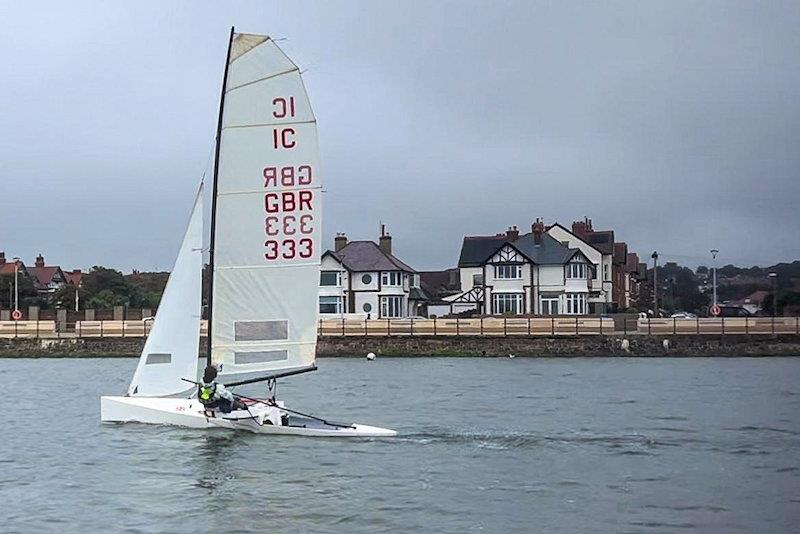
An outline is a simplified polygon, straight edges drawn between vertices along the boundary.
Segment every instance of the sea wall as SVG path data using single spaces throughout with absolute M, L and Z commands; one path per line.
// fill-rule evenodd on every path
M 381 356 L 397 357 L 440 356 L 465 356 L 506 357 L 511 355 L 523 357 L 662 356 L 686 357 L 699 356 L 800 356 L 800 336 L 755 336 L 737 335 L 715 336 L 706 335 L 654 336 L 633 335 L 629 336 L 489 337 L 417 337 L 339 337 L 321 338 L 318 344 L 317 353 L 319 357 L 364 357 L 369 351 Z M 134 357 L 140 354 L 145 340 L 138 338 L 86 338 L 82 339 L 41 340 L 33 339 L 0 339 L 0 357 Z M 201 340 L 200 354 L 205 354 L 205 340 Z

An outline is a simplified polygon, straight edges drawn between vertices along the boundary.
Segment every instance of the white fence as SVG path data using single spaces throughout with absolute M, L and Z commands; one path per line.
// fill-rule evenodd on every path
M 800 335 L 800 317 L 705 318 L 689 319 L 630 319 L 618 321 L 607 317 L 550 317 L 522 318 L 510 317 L 414 319 L 377 319 L 349 318 L 323 319 L 319 321 L 318 334 L 322 337 L 380 336 L 555 336 L 631 335 Z M 130 320 L 126 321 L 81 321 L 59 325 L 56 321 L 0 321 L 0 338 L 89 338 L 146 337 L 152 329 L 153 321 Z M 202 321 L 200 336 L 207 336 L 207 321 Z

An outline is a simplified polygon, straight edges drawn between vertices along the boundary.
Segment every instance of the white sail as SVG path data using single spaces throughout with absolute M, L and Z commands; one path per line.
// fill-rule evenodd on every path
M 234 34 L 229 61 L 222 120 L 215 218 L 213 289 L 211 335 L 212 362 L 221 366 L 221 374 L 261 373 L 308 366 L 314 363 L 317 331 L 321 211 L 321 190 L 316 123 L 298 68 L 270 38 L 260 35 Z
M 183 392 L 193 386 L 180 379 L 195 380 L 197 375 L 200 327 L 202 271 L 203 214 L 202 185 L 194 204 L 189 223 L 178 256 L 163 293 L 152 330 L 147 339 L 135 373 L 128 390 L 128 396 L 164 396 Z

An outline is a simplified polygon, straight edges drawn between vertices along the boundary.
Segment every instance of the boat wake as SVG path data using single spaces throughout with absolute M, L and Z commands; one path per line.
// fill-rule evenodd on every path
M 520 432 L 504 433 L 467 431 L 463 432 L 441 431 L 433 430 L 411 434 L 403 434 L 398 440 L 418 445 L 452 444 L 499 450 L 594 446 L 605 448 L 626 454 L 630 454 L 632 450 L 641 450 L 667 444 L 658 442 L 650 436 L 639 434 L 605 435 L 591 434 L 557 434 L 553 435 L 529 432 Z

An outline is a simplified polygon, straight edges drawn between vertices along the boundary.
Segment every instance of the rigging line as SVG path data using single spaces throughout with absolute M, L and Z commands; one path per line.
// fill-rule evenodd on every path
M 264 404 L 268 406 L 272 406 L 278 409 L 304 417 L 321 422 L 329 426 L 344 428 L 355 428 L 354 424 L 348 424 L 332 422 L 309 414 L 279 406 L 274 403 L 272 403 L 268 400 L 266 401 L 232 393 L 236 397 L 258 403 Z
M 212 137 L 211 143 L 210 144 L 208 156 L 204 165 L 201 179 L 201 183 L 204 183 L 211 161 L 214 152 L 216 141 L 216 137 Z

